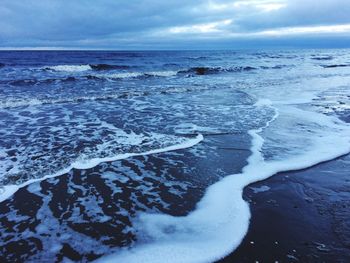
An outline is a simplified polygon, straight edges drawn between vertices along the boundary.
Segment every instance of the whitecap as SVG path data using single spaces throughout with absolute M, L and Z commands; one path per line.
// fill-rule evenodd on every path
M 45 69 L 54 70 L 52 71 L 70 72 L 81 72 L 85 71 L 92 70 L 91 66 L 89 65 L 55 65 L 57 66 L 53 66 L 45 67 Z

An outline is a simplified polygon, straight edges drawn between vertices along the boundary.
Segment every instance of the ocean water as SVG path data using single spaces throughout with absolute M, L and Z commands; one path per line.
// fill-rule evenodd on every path
M 213 262 L 232 252 L 241 242 L 248 229 L 250 217 L 249 205 L 242 198 L 242 189 L 250 183 L 265 179 L 278 172 L 305 168 L 350 152 L 350 126 L 339 117 L 350 108 L 350 52 L 338 50 L 201 51 L 155 51 L 123 52 L 101 51 L 0 51 L 0 257 L 5 261 L 39 262 L 51 258 L 55 261 L 148 262 Z

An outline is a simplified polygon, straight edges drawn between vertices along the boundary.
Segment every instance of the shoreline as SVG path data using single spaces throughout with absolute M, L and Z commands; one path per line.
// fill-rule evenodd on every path
M 244 188 L 243 198 L 250 204 L 251 218 L 247 235 L 237 249 L 229 255 L 218 262 L 222 263 L 235 262 L 350 262 L 350 219 L 349 215 L 350 203 L 350 194 L 348 190 L 350 186 L 350 154 L 302 170 L 279 173 L 263 181 L 251 184 Z
M 41 178 L 36 178 L 30 179 L 22 184 L 16 185 L 10 185 L 0 186 L 0 203 L 10 198 L 20 189 L 30 185 L 34 183 L 43 181 L 48 179 L 57 177 L 66 174 L 70 173 L 73 169 L 84 170 L 90 169 L 95 167 L 103 163 L 112 162 L 127 159 L 132 157 L 145 156 L 153 154 L 175 151 L 184 149 L 189 148 L 201 142 L 204 138 L 202 134 L 198 134 L 190 140 L 175 145 L 171 145 L 166 147 L 157 149 L 149 150 L 145 152 L 137 153 L 125 153 L 116 155 L 111 157 L 95 158 L 87 160 L 84 162 L 75 161 L 67 167 L 54 173 L 50 175 L 47 175 Z
M 248 231 L 242 242 L 234 252 L 220 262 L 286 262 L 320 262 L 318 251 L 329 253 L 330 249 L 330 245 L 324 240 L 330 237 L 332 241 L 332 247 L 336 245 L 337 251 L 349 250 L 349 252 L 338 252 L 330 258 L 338 257 L 342 260 L 343 255 L 349 254 L 350 250 L 337 242 L 331 233 L 324 234 L 320 241 L 315 233 L 315 240 L 311 240 L 303 241 L 301 245 L 299 240 L 302 240 L 303 228 L 306 224 L 312 233 L 318 232 L 311 227 L 317 228 L 321 222 L 323 228 L 329 230 L 330 219 L 321 220 L 315 217 L 315 213 L 308 214 L 308 209 L 307 204 L 318 204 L 319 199 L 315 198 L 309 194 L 302 190 L 303 186 L 309 190 L 319 186 L 328 187 L 327 181 L 323 186 L 319 181 L 323 178 L 318 175 L 324 170 L 318 168 L 331 164 L 329 170 L 336 174 L 342 173 L 346 166 L 338 164 L 339 160 L 347 159 L 348 164 L 350 164 L 350 155 L 346 155 L 330 161 L 322 162 L 309 168 L 301 170 L 279 173 L 262 181 L 250 184 L 245 187 L 243 193 L 243 199 L 249 203 L 251 216 Z M 86 178 L 81 178 L 84 170 L 74 170 L 62 177 L 49 179 L 41 182 L 37 182 L 37 186 L 26 187 L 21 193 L 26 195 L 28 194 L 34 194 L 41 197 L 44 202 L 48 204 L 59 194 L 59 200 L 68 194 L 63 194 L 66 187 L 71 188 L 82 184 L 84 180 L 91 181 L 94 188 L 101 184 L 100 180 L 109 179 L 109 175 L 101 176 L 99 168 L 107 165 L 102 163 L 95 167 L 87 169 Z M 222 145 L 226 145 L 229 140 L 234 145 L 236 144 L 231 141 L 233 139 L 240 141 L 236 136 L 228 135 L 212 140 L 206 140 L 205 144 Z M 225 158 L 219 158 L 223 164 L 227 162 L 231 163 L 232 153 L 223 148 L 221 157 Z M 84 255 L 73 256 L 71 252 L 61 250 L 58 256 L 67 256 L 72 259 L 77 258 L 84 259 Z M 111 203 L 110 196 L 101 193 L 106 192 L 107 188 L 99 194 L 107 202 L 103 207 Z M 333 181 L 335 189 L 344 181 L 338 181 L 336 176 Z M 107 217 L 101 219 L 103 222 L 114 216 L 111 210 Z M 259 147 L 260 138 L 258 135 L 252 138 L 259 141 L 255 143 L 255 147 Z M 50 206 L 50 210 L 55 213 L 62 209 Z M 52 196 L 45 198 L 43 192 L 52 192 Z M 115 242 L 124 242 L 124 237 L 117 237 Z M 78 198 L 89 196 L 89 193 L 81 193 Z M 300 219 L 306 214 L 308 221 L 304 222 Z M 158 161 L 154 161 L 158 170 L 161 171 Z M 144 156 L 133 156 L 137 159 L 149 158 Z M 97 254 L 88 259 L 97 259 L 100 255 Z M 69 206 L 74 207 L 75 201 L 71 200 Z M 133 158 L 129 160 L 120 160 L 116 162 L 130 162 Z M 290 201 L 294 202 L 298 203 L 291 207 Z M 319 195 L 324 195 L 323 190 L 315 195 Z M 340 217 L 345 214 L 345 211 L 340 211 Z M 246 160 L 250 158 L 254 159 L 254 155 L 250 155 Z M 309 182 L 311 172 L 312 176 L 313 181 Z M 167 155 L 171 153 L 163 153 L 158 156 Z M 63 200 L 57 202 L 59 207 L 60 202 L 67 202 Z M 199 200 L 192 200 L 195 205 Z M 90 178 L 89 173 L 96 174 Z M 154 157 L 150 156 L 150 158 L 157 158 L 157 153 Z M 20 201 L 15 197 L 13 201 Z M 23 200 L 20 193 L 18 197 Z M 350 223 L 349 230 L 345 233 L 350 233 Z M 311 254 L 312 261 L 308 258 Z M 117 193 L 120 190 L 112 190 Z M 269 229 L 270 225 L 275 229 Z M 18 212 L 22 213 L 21 207 Z M 234 152 L 239 153 L 235 148 Z M 106 166 L 113 165 L 113 162 Z M 212 174 L 208 170 L 207 174 Z M 200 198 L 200 194 L 195 199 Z M 290 208 L 285 211 L 285 207 Z M 298 229 L 293 229 L 295 225 Z M 94 233 L 93 237 L 98 237 Z M 348 262 L 345 260 L 338 262 Z M 347 196 L 349 201 L 350 194 Z M 80 182 L 74 182 L 79 179 Z M 322 209 L 326 211 L 327 207 Z M 331 262 L 328 260 L 322 262 Z M 291 167 L 295 167 L 294 163 Z M 125 196 L 126 199 L 130 198 Z M 176 216 L 182 215 L 181 213 Z
M 74 169 L 63 175 L 36 182 L 20 189 L 12 196 L 0 204 L 0 224 L 4 238 L 3 246 L 0 250 L 0 258 L 4 261 L 27 261 L 34 260 L 39 261 L 50 256 L 61 262 L 64 258 L 75 261 L 91 261 L 100 258 L 120 249 L 131 246 L 136 240 L 136 230 L 132 223 L 137 217 L 138 213 L 144 212 L 162 214 L 167 214 L 177 217 L 186 216 L 189 211 L 193 211 L 208 187 L 222 178 L 227 173 L 238 173 L 246 163 L 249 153 L 248 149 L 250 144 L 248 135 L 244 134 L 237 136 L 231 134 L 208 138 L 191 148 L 133 157 L 112 162 L 102 163 L 92 168 L 86 169 Z M 220 170 L 213 163 L 220 163 Z M 241 150 L 233 150 L 229 147 L 237 147 Z M 231 162 L 233 157 L 237 162 Z M 53 245 L 55 250 L 50 249 Z M 16 217 L 11 216 L 16 213 Z

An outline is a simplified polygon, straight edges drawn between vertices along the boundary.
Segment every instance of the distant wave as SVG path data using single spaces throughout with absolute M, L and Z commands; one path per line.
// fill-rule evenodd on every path
M 191 60 L 205 60 L 210 59 L 210 57 L 204 56 L 196 56 L 192 57 L 184 57 L 184 59 Z
M 94 70 L 99 70 L 97 71 L 104 70 L 121 69 L 129 69 L 130 67 L 131 66 L 123 65 L 119 65 L 103 64 L 89 64 L 90 67 Z
M 255 70 L 258 68 L 247 66 L 238 66 L 236 67 L 225 68 L 219 67 L 193 67 L 186 70 L 181 70 L 177 72 L 180 73 L 190 73 L 198 75 L 204 75 L 215 74 L 223 72 L 238 72 Z
M 167 77 L 169 76 L 173 76 L 177 74 L 189 73 L 199 75 L 203 75 L 214 74 L 222 72 L 237 72 L 248 71 L 258 69 L 250 66 L 237 66 L 228 68 L 216 67 L 203 67 L 193 67 L 186 69 L 175 71 L 163 71 L 141 72 L 124 72 L 116 73 L 111 75 L 112 78 L 133 78 L 143 76 L 163 76 Z M 58 65 L 54 66 L 44 67 L 44 70 L 63 72 L 75 72 L 94 71 L 98 71 L 118 69 L 123 70 L 130 69 L 130 66 L 124 65 L 98 64 L 87 64 L 85 65 Z
M 72 82 L 78 80 L 77 78 L 70 76 L 69 77 L 63 78 L 57 78 L 37 79 L 28 79 L 8 80 L 4 80 L 0 82 L 0 83 L 4 85 L 17 86 L 30 86 L 42 84 L 48 84 L 62 82 Z M 86 77 L 88 79 L 89 79 L 87 75 Z
M 84 65 L 59 65 L 44 67 L 44 70 L 58 71 L 65 72 L 80 72 L 92 70 L 99 71 L 105 70 L 122 69 L 129 69 L 130 67 L 131 66 L 123 65 L 103 64 L 88 64 Z
M 147 72 L 121 72 L 111 74 L 95 75 L 100 78 L 117 79 L 132 78 L 136 78 L 159 77 L 170 77 L 174 76 L 187 74 L 192 75 L 203 75 L 218 74 L 226 72 L 239 72 L 255 70 L 258 68 L 248 66 L 242 67 L 239 66 L 235 67 L 228 68 L 214 67 L 192 67 L 188 69 L 180 70 L 157 71 Z
M 95 76 L 99 78 L 116 79 L 135 78 L 155 77 L 167 77 L 176 76 L 178 73 L 178 71 L 154 71 L 152 72 L 124 72 L 109 74 L 97 75 Z
M 90 64 L 86 65 L 60 65 L 48 67 L 45 67 L 44 70 L 49 70 L 66 72 L 72 74 L 73 76 L 50 78 L 30 79 L 4 80 L 0 81 L 0 84 L 14 86 L 31 86 L 45 84 L 65 83 L 70 82 L 88 80 L 94 80 L 98 81 L 111 80 L 136 79 L 142 79 L 154 77 L 163 77 L 163 78 L 179 76 L 208 75 L 211 75 L 223 73 L 232 73 L 247 72 L 262 69 L 281 69 L 287 67 L 294 67 L 291 65 L 285 65 L 265 66 L 255 67 L 247 66 L 219 67 L 192 67 L 187 69 L 177 70 L 149 71 L 144 72 L 140 71 L 123 71 L 130 66 L 126 66 L 103 64 Z M 89 71 L 89 74 L 81 74 L 75 75 L 74 73 L 86 72 L 84 71 Z M 347 65 L 330 65 L 324 67 L 349 66 Z M 124 69 L 121 71 L 107 71 L 112 69 Z M 93 71 L 106 71 L 105 73 L 98 73 Z
M 74 103 L 78 103 L 88 101 L 101 101 L 117 99 L 129 99 L 135 97 L 143 97 L 153 95 L 177 94 L 182 93 L 204 91 L 214 89 L 226 89 L 230 87 L 226 86 L 203 86 L 198 86 L 176 87 L 170 87 L 156 90 L 146 91 L 139 90 L 116 92 L 118 93 L 112 93 L 101 95 L 95 95 L 97 94 L 82 96 L 75 97 L 53 98 L 51 99 L 47 98 L 25 99 L 9 98 L 4 100 L 0 100 L 0 109 L 4 109 L 22 107 L 26 107 L 31 106 L 53 104 Z
M 74 76 L 69 76 L 65 78 L 57 78 L 35 79 L 36 78 L 30 79 L 6 80 L 0 81 L 0 84 L 14 86 L 31 86 L 45 84 L 65 83 L 70 82 L 88 80 L 104 81 L 105 80 L 112 80 L 136 78 L 160 77 L 167 77 L 176 76 L 178 72 L 176 71 L 158 71 L 160 72 L 154 71 L 156 72 L 124 72 L 108 74 L 99 74 L 93 75 L 93 74 L 77 76 L 73 77 Z
M 296 55 L 284 54 L 271 54 L 263 52 L 259 52 L 257 53 L 252 53 L 252 55 L 257 57 L 259 58 L 263 58 L 280 59 L 293 59 L 298 57 Z
M 9 84 L 13 86 L 29 86 L 34 85 L 38 83 L 38 81 L 34 79 L 18 79 L 20 80 L 15 80 L 7 82 L 3 82 L 3 84 Z
M 45 67 L 44 70 L 60 71 L 67 72 L 81 72 L 85 71 L 92 70 L 91 66 L 89 65 L 55 65 L 57 66 L 53 66 Z
M 345 67 L 350 67 L 350 64 L 333 64 L 331 65 L 320 65 L 324 68 L 330 68 Z
M 264 69 L 275 69 L 290 68 L 295 66 L 292 65 L 276 65 L 272 66 L 262 66 L 259 68 Z
M 311 59 L 316 60 L 331 60 L 334 58 L 331 56 L 314 56 L 312 57 L 311 58 Z
M 178 67 L 181 65 L 177 63 L 167 63 L 165 64 L 164 65 L 164 66 L 169 67 L 177 66 Z

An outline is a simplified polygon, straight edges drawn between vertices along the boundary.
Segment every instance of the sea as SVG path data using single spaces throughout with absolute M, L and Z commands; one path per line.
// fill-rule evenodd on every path
M 0 51 L 0 262 L 214 262 L 228 255 L 238 247 L 247 232 L 251 216 L 249 203 L 242 198 L 243 188 L 252 183 L 266 179 L 279 172 L 303 169 L 350 153 L 350 126 L 343 117 L 350 111 L 350 51 L 346 49 L 270 49 L 266 50 L 202 51 Z

